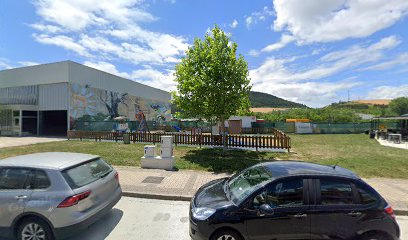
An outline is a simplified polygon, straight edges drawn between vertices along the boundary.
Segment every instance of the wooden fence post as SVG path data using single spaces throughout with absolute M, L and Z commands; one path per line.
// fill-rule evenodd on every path
M 256 142 L 256 150 L 258 153 L 258 144 L 259 146 L 258 140 L 258 136 L 255 136 Z

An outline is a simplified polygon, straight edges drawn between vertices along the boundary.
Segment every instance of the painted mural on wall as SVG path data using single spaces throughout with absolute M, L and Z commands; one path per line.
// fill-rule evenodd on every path
M 89 87 L 78 84 L 71 84 L 70 89 L 71 93 L 70 112 L 72 127 L 76 121 L 107 121 L 119 116 L 125 116 L 131 121 L 135 121 L 137 113 L 143 112 L 147 121 L 152 121 L 161 122 L 171 118 L 171 112 L 170 103 L 166 103 L 151 99 L 146 99 L 124 93 L 120 93 L 99 89 Z

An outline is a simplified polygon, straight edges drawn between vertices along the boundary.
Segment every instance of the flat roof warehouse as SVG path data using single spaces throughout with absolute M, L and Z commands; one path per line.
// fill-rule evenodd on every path
M 76 122 L 85 119 L 97 120 L 108 119 L 118 115 L 125 116 L 130 120 L 134 120 L 137 112 L 144 111 L 148 120 L 166 119 L 170 117 L 170 93 L 127 79 L 70 61 L 52 63 L 5 70 L 0 71 L 0 135 L 66 135 L 66 131 L 73 128 Z

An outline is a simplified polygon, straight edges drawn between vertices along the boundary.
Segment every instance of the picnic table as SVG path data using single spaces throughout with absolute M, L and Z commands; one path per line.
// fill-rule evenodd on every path
M 393 141 L 394 143 L 398 143 L 398 144 L 402 142 L 402 135 L 400 134 L 399 134 L 392 133 L 388 134 L 388 141 Z

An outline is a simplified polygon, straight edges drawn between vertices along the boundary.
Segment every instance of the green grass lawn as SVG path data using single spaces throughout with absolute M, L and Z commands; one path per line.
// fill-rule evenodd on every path
M 294 157 L 306 161 L 331 165 L 336 164 L 354 171 L 363 177 L 379 177 L 402 178 L 408 178 L 408 150 L 382 146 L 375 139 L 369 139 L 368 135 L 360 134 L 322 134 L 320 135 L 291 135 Z
M 354 171 L 363 177 L 379 177 L 408 178 L 408 150 L 380 146 L 375 140 L 369 139 L 367 135 L 349 134 L 351 135 L 291 135 L 293 148 L 291 153 L 281 153 L 246 151 L 230 150 L 224 156 L 221 149 L 186 147 L 177 146 L 175 150 L 176 164 L 177 169 L 189 169 L 220 172 L 234 172 L 259 162 L 286 159 L 300 160 L 332 165 L 336 164 Z M 114 165 L 140 166 L 140 159 L 143 155 L 143 144 L 135 144 L 125 145 L 121 143 L 84 141 L 63 141 L 61 142 L 43 143 L 29 146 L 13 147 L 0 149 L 0 159 L 12 156 L 37 152 L 54 151 L 79 152 L 100 155 L 110 163 Z

